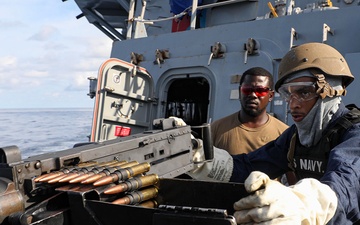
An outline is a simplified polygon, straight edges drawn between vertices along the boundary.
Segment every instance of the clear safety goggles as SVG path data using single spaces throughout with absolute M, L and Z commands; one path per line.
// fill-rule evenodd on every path
M 316 87 L 316 83 L 310 82 L 296 82 L 294 83 L 288 83 L 281 85 L 282 86 L 278 89 L 279 95 L 283 98 L 288 102 L 293 98 L 294 98 L 300 102 L 304 102 L 309 101 L 319 96 L 316 92 L 317 88 Z

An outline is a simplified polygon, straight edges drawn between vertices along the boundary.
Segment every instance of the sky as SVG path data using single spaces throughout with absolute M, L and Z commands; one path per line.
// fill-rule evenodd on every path
M 2 0 L 0 10 L 0 109 L 21 108 L 69 108 L 80 107 L 93 108 L 94 100 L 87 96 L 89 89 L 89 82 L 88 77 L 97 77 L 97 72 L 101 64 L 110 57 L 112 40 L 87 21 L 85 17 L 79 19 L 75 17 L 81 13 L 74 0 L 64 1 L 58 0 Z

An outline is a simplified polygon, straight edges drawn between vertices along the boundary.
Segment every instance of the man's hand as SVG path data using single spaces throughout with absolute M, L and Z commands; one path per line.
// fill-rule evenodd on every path
M 271 180 L 266 174 L 256 171 L 251 173 L 244 183 L 246 189 L 251 195 L 241 199 L 233 204 L 235 211 L 234 216 L 238 224 L 281 224 L 306 224 L 310 225 L 321 224 L 326 224 L 333 216 L 336 210 L 337 204 L 337 198 L 334 192 L 327 186 L 314 179 L 304 179 L 293 186 L 287 187 L 277 181 Z
M 193 155 L 194 169 L 186 173 L 194 179 L 199 180 L 208 180 L 215 181 L 215 180 L 228 182 L 232 174 L 233 168 L 233 160 L 231 156 L 227 151 L 220 149 L 214 147 L 214 158 L 210 161 L 205 160 L 205 155 L 203 147 L 203 142 L 201 139 L 197 139 L 192 135 L 191 139 L 196 140 L 197 144 L 193 151 Z M 173 117 L 168 117 L 174 119 L 176 126 L 186 126 L 186 124 L 181 118 Z
M 231 177 L 233 169 L 233 160 L 230 154 L 225 150 L 214 147 L 214 158 L 210 161 L 206 161 L 203 148 L 201 147 L 195 149 L 193 158 L 194 164 L 194 169 L 186 174 L 197 180 L 218 181 L 223 181 L 228 182 Z
M 173 118 L 175 122 L 175 126 L 187 126 L 187 125 L 183 120 L 183 119 L 176 117 L 172 116 L 168 118 Z

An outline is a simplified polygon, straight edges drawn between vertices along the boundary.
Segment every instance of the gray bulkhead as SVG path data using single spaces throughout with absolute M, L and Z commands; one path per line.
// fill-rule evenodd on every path
M 183 117 L 185 121 L 191 125 L 197 125 L 215 120 L 239 110 L 240 104 L 238 100 L 238 82 L 242 72 L 249 68 L 256 66 L 261 66 L 273 73 L 276 81 L 278 64 L 283 56 L 291 47 L 308 42 L 323 42 L 335 47 L 344 55 L 355 77 L 360 73 L 360 66 L 358 62 L 360 55 L 360 28 L 358 24 L 360 20 L 359 6 L 356 1 L 333 1 L 333 7 L 316 7 L 315 1 L 296 1 L 295 6 L 302 13 L 269 18 L 269 9 L 266 1 L 229 1 L 230 4 L 204 9 L 198 17 L 201 21 L 202 27 L 179 32 L 171 32 L 171 20 L 166 20 L 143 25 L 140 31 L 131 26 L 133 32 L 127 32 L 128 39 L 114 40 L 111 56 L 130 63 L 133 59 L 131 54 L 141 55 L 138 66 L 145 69 L 151 77 L 154 86 L 151 99 L 148 103 L 152 105 L 149 118 L 159 118 L 173 115 Z M 144 19 L 157 19 L 171 16 L 168 1 L 148 1 L 146 7 Z M 268 111 L 289 124 L 293 122 L 288 118 L 286 102 L 277 95 L 268 107 Z M 356 78 L 348 89 L 348 95 L 343 98 L 345 103 L 355 103 L 360 106 L 358 90 L 360 79 Z M 137 4 L 134 16 L 140 15 L 141 9 L 141 4 Z M 220 54 L 210 55 L 217 46 L 220 50 Z M 255 44 L 255 47 L 247 51 L 245 46 Z M 216 1 L 203 1 L 203 5 L 213 3 Z M 127 30 L 123 29 L 124 37 Z

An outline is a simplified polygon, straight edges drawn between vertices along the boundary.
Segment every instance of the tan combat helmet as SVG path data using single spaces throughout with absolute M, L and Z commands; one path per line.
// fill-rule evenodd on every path
M 317 84 L 319 88 L 317 91 L 322 98 L 342 95 L 345 95 L 345 88 L 354 80 L 354 76 L 352 74 L 344 57 L 335 49 L 327 44 L 319 43 L 307 43 L 298 46 L 289 51 L 280 62 L 278 74 L 279 75 L 278 80 L 275 85 L 276 92 L 286 78 L 293 73 L 306 69 L 309 69 L 318 79 Z M 342 83 L 344 90 L 333 90 L 331 86 L 325 81 L 325 76 L 342 76 Z

